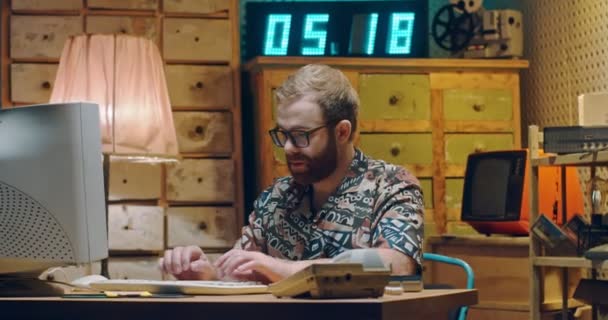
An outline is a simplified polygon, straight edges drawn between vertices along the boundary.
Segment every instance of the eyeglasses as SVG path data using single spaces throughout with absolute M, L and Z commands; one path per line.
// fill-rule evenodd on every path
M 321 126 L 313 128 L 309 130 L 298 130 L 286 131 L 275 127 L 274 129 L 268 130 L 274 144 L 279 147 L 284 147 L 288 138 L 292 144 L 298 148 L 308 147 L 310 143 L 310 135 L 317 131 L 321 129 L 329 126 L 331 124 L 326 124 Z

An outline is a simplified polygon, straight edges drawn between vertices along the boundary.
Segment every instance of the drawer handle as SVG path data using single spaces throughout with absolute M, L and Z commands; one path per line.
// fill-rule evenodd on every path
M 479 112 L 483 111 L 485 108 L 486 107 L 482 104 L 474 104 L 472 107 L 474 111 Z
M 204 85 L 203 82 L 199 81 L 195 84 L 196 88 L 201 89 L 205 86 Z
M 485 151 L 485 147 L 483 146 L 477 146 L 476 148 L 475 146 L 474 152 L 476 153 L 480 153 Z
M 198 177 L 200 178 L 197 178 L 197 181 L 199 184 L 203 182 L 204 179 L 202 177 Z
M 121 28 L 119 31 L 120 33 L 125 34 L 127 33 L 127 30 L 125 28 Z
M 42 37 L 43 40 L 48 40 L 49 39 L 49 35 L 48 34 L 44 34 Z
M 395 95 L 391 95 L 389 98 L 389 104 L 393 106 L 398 104 L 400 100 L 400 97 L 399 97 Z
M 203 231 L 207 229 L 207 224 L 204 222 L 200 222 L 198 225 L 199 230 L 203 230 Z
M 44 81 L 41 85 L 42 88 L 45 89 L 50 89 L 51 87 L 51 85 L 49 81 Z
M 391 147 L 390 151 L 391 155 L 396 157 L 397 156 L 400 154 L 401 150 L 401 146 L 398 144 L 393 144 Z
M 202 136 L 203 136 L 205 131 L 203 126 L 199 125 L 197 125 L 194 130 L 197 135 Z

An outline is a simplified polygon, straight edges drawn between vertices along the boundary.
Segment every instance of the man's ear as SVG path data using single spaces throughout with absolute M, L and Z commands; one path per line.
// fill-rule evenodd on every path
M 342 143 L 348 142 L 351 134 L 352 126 L 351 122 L 348 120 L 342 120 L 336 124 L 335 129 L 336 136 L 338 141 Z

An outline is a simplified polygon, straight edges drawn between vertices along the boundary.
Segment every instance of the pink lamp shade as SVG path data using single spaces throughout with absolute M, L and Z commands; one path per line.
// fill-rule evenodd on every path
M 79 35 L 68 38 L 64 46 L 50 102 L 62 102 L 85 101 L 98 103 L 100 110 L 103 152 L 107 154 L 140 157 L 178 157 L 178 146 L 164 71 L 164 64 L 155 44 L 149 39 L 126 35 Z

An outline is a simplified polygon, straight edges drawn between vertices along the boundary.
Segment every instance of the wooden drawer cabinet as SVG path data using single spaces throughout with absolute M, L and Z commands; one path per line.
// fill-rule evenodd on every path
M 175 125 L 179 148 L 180 153 L 229 153 L 233 151 L 232 138 L 232 120 L 231 113 L 225 112 L 174 112 L 173 117 Z
M 159 199 L 161 191 L 161 166 L 157 164 L 137 163 L 132 163 L 124 161 L 113 161 L 110 163 L 109 186 L 109 200 L 136 200 Z
M 26 103 L 41 103 L 48 102 L 52 91 L 58 66 L 55 64 L 25 64 L 19 63 L 11 65 L 11 83 L 13 84 L 11 92 L 11 100 L 15 102 Z
M 155 10 L 158 6 L 160 0 L 87 0 L 88 8 L 105 9 L 125 9 L 150 10 Z
M 359 90 L 361 107 L 360 114 L 361 121 L 370 120 L 430 120 L 430 85 L 428 75 L 408 74 L 361 74 L 359 77 Z
M 196 245 L 206 248 L 218 248 L 222 249 L 231 248 L 235 243 L 240 232 L 236 227 L 236 213 L 233 207 L 172 207 L 168 209 L 168 234 L 167 239 L 169 247 L 189 245 Z
M 460 204 L 462 197 L 463 178 L 467 156 L 474 152 L 516 148 L 521 146 L 520 117 L 519 70 L 528 66 L 527 61 L 443 59 L 385 59 L 258 57 L 245 65 L 250 74 L 256 128 L 251 143 L 256 146 L 256 193 L 271 184 L 274 178 L 288 174 L 283 151 L 273 145 L 267 131 L 274 127 L 273 92 L 290 74 L 301 66 L 311 63 L 329 64 L 342 70 L 360 95 L 359 134 L 355 140 L 356 146 L 369 156 L 406 167 L 419 178 L 424 194 L 426 228 L 425 236 L 450 232 L 470 234 L 474 230 L 460 221 Z
M 11 5 L 12 9 L 16 11 L 23 10 L 35 10 L 39 11 L 50 10 L 79 10 L 82 6 L 82 0 L 63 0 L 59 1 L 37 0 L 12 0 Z
M 183 109 L 211 108 L 218 109 L 231 109 L 234 103 L 232 96 L 226 93 L 233 91 L 233 85 L 232 72 L 230 67 L 218 66 L 200 66 L 178 65 L 168 65 L 166 68 L 167 81 L 171 103 L 175 107 L 179 107 Z
M 139 36 L 152 40 L 158 44 L 158 27 L 155 18 L 151 17 L 116 16 L 88 16 L 86 22 L 86 33 L 127 34 Z
M 231 57 L 232 51 L 232 47 L 231 38 L 227 36 L 231 33 L 229 20 L 211 19 L 166 18 L 164 21 L 164 48 L 163 50 L 165 58 L 169 60 L 188 60 L 227 61 Z
M 168 165 L 167 174 L 167 197 L 169 201 L 183 201 L 187 202 L 198 201 L 203 202 L 226 203 L 234 202 L 235 198 L 235 186 L 225 182 L 234 180 L 234 164 L 232 160 L 218 159 L 188 159 L 180 161 L 178 164 L 172 164 Z
M 163 4 L 165 12 L 172 13 L 192 13 L 207 14 L 223 12 L 228 11 L 230 6 L 230 2 L 225 0 L 203 0 L 205 1 L 197 0 L 164 0 Z
M 164 208 L 153 206 L 125 205 L 117 204 L 109 206 L 108 211 L 109 249 L 117 251 L 146 251 L 159 252 L 163 250 L 164 246 L 164 230 L 163 226 Z
M 82 18 L 77 16 L 22 16 L 16 15 L 11 17 L 10 36 L 10 54 L 11 58 L 27 58 L 31 59 L 52 58 L 59 59 L 66 39 L 70 36 L 78 34 L 83 32 Z
M 163 274 L 158 265 L 159 258 L 155 256 L 150 256 L 148 257 L 113 257 L 109 259 L 108 264 L 109 274 L 111 279 L 136 279 L 159 280 L 163 280 Z

